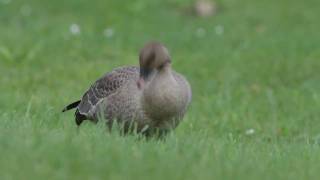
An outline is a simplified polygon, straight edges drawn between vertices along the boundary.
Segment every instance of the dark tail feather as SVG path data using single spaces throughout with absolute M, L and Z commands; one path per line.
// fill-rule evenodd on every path
M 77 109 L 75 113 L 75 121 L 78 126 L 80 126 L 83 121 L 87 119 L 87 117 L 86 116 L 81 114 L 78 109 Z
M 65 108 L 61 111 L 64 112 L 77 107 L 81 101 L 81 100 L 74 102 L 65 107 Z

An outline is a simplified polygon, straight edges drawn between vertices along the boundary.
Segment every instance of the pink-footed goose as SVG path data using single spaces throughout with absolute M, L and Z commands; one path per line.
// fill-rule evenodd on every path
M 139 132 L 147 135 L 151 135 L 156 132 L 163 134 L 176 127 L 183 118 L 191 99 L 191 89 L 189 84 L 185 78 L 181 75 L 172 70 L 171 63 L 171 59 L 168 50 L 162 44 L 155 42 L 148 43 L 141 51 L 139 59 L 140 67 L 123 67 L 117 68 L 103 76 L 95 82 L 83 96 L 82 99 L 67 106 L 63 110 L 63 112 L 71 109 L 76 108 L 75 117 L 76 124 L 79 125 L 85 120 L 96 122 L 100 119 L 106 119 L 110 129 L 114 121 L 122 125 L 125 133 L 133 127 Z

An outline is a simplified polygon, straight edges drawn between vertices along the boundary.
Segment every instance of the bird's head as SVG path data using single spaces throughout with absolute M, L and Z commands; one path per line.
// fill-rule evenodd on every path
M 160 43 L 156 42 L 150 42 L 149 44 L 148 42 L 140 52 L 139 60 L 140 66 L 140 81 L 139 79 L 140 84 L 149 79 L 152 74 L 160 72 L 168 68 L 170 68 L 171 60 L 169 53 L 166 47 Z M 139 87 L 139 82 L 138 85 Z

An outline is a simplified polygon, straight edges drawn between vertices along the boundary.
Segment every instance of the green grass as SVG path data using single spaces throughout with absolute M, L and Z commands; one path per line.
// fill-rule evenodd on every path
M 186 11 L 192 2 L 191 0 L 140 0 L 136 1 L 102 0 L 91 1 L 79 0 L 27 0 L 0 0 L 0 179 L 157 179 L 318 179 L 320 174 L 320 50 L 319 46 L 320 38 L 319 8 L 320 4 L 318 0 L 271 0 L 267 1 L 247 0 L 218 0 L 219 11 L 216 16 L 205 19 L 194 17 Z M 172 54 L 174 68 L 185 75 L 190 81 L 193 91 L 193 102 L 184 120 L 178 128 L 163 141 L 151 140 L 147 141 L 134 136 L 120 136 L 117 132 L 107 133 L 103 124 L 94 125 L 86 122 L 79 130 L 75 125 L 72 113 L 60 113 L 61 109 L 68 103 L 79 98 L 92 82 L 106 72 L 118 66 L 133 64 L 137 64 L 138 52 L 145 42 L 154 39 L 159 40 L 168 46 Z M 81 32 L 78 36 L 70 33 L 70 24 L 79 24 Z M 106 28 L 111 28 L 114 32 L 112 37 L 103 36 Z

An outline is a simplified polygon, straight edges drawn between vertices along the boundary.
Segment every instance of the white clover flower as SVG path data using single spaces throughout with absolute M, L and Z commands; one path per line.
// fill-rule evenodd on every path
M 246 135 L 253 135 L 255 132 L 255 130 L 251 128 L 252 129 L 247 129 L 245 132 Z
M 200 27 L 196 30 L 196 33 L 197 37 L 201 38 L 205 36 L 206 34 L 206 30 L 204 28 Z
M 218 25 L 215 27 L 215 31 L 217 35 L 222 35 L 224 32 L 224 27 L 222 25 Z
M 70 25 L 70 32 L 74 35 L 79 35 L 81 31 L 80 28 L 81 27 L 77 24 L 74 23 Z
M 103 32 L 104 36 L 108 38 L 111 38 L 114 34 L 114 30 L 111 28 L 106 28 Z

